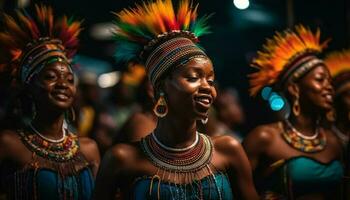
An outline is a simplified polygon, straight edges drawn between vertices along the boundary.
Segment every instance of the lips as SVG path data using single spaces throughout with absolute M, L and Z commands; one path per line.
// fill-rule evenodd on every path
M 204 108 L 205 109 L 209 109 L 209 108 L 212 103 L 212 97 L 209 95 L 199 95 L 195 97 L 194 96 L 195 103 L 199 105 L 199 106 Z
M 333 100 L 333 95 L 330 93 L 325 93 L 321 95 L 326 99 L 327 102 L 331 102 L 332 104 Z
M 54 98 L 60 101 L 66 101 L 70 99 L 70 95 L 66 94 L 68 93 L 60 92 L 53 92 L 52 95 Z

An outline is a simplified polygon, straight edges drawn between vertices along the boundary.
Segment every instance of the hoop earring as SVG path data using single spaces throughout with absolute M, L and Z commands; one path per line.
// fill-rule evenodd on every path
M 204 118 L 206 119 L 201 119 L 201 123 L 204 125 L 207 124 L 208 120 L 208 117 Z
M 157 101 L 156 105 L 154 106 L 153 110 L 156 116 L 160 117 L 161 118 L 165 117 L 167 115 L 168 111 L 168 107 L 164 97 L 164 93 L 162 92 L 160 92 L 160 96 L 158 100 Z
M 300 95 L 297 95 L 295 100 L 293 104 L 293 108 L 292 109 L 295 116 L 299 116 L 300 112 L 299 96 Z
M 330 110 L 328 113 L 327 111 L 326 117 L 328 121 L 333 122 L 334 122 L 336 118 L 336 114 L 334 109 Z

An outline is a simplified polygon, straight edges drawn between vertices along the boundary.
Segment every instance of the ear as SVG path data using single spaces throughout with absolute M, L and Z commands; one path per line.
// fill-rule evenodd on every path
M 293 97 L 299 96 L 299 86 L 295 83 L 289 83 L 289 86 L 288 84 L 287 89 L 290 95 Z

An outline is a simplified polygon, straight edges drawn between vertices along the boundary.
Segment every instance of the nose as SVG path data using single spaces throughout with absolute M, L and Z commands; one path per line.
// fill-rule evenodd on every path
M 325 81 L 325 89 L 329 91 L 333 94 L 334 93 L 334 89 L 332 84 L 332 80 L 331 79 L 327 79 L 327 81 Z
M 63 88 L 68 88 L 68 80 L 64 77 L 60 77 L 58 80 L 56 85 L 58 86 L 56 87 Z

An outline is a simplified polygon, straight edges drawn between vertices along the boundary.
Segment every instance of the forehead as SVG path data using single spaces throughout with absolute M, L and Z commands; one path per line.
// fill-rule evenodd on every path
M 323 65 L 319 65 L 319 66 L 313 68 L 307 75 L 313 75 L 322 73 L 323 74 L 329 74 L 328 68 L 327 67 Z
M 61 62 L 57 61 L 57 62 L 50 63 L 46 65 L 45 66 L 43 70 L 42 70 L 43 72 L 51 70 L 55 71 L 64 72 L 72 72 L 69 64 L 65 63 L 66 62 Z
M 201 71 L 207 73 L 214 73 L 213 66 L 213 65 L 210 59 L 205 57 L 198 57 L 192 59 L 185 64 L 175 68 L 175 72 L 194 71 Z

